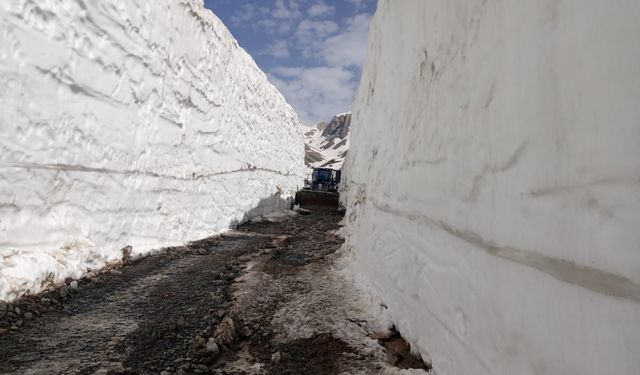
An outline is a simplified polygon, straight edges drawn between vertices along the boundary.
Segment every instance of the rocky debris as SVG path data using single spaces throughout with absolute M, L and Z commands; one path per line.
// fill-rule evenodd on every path
M 272 363 L 277 364 L 281 362 L 282 358 L 282 354 L 281 352 L 277 352 L 272 355 L 271 360 Z
M 67 297 L 68 293 L 69 293 L 69 289 L 67 285 L 65 285 L 67 284 L 63 285 L 58 289 L 58 293 L 61 298 L 63 298 Z
M 23 315 L 26 320 L 30 320 L 33 319 L 34 316 L 33 313 L 29 312 L 25 312 L 24 315 Z
M 8 332 L 8 330 L 3 328 L 0 328 L 0 337 L 6 335 Z
M 122 258 L 122 263 L 125 264 L 130 262 L 131 261 L 132 251 L 132 246 L 128 245 L 130 246 L 125 246 L 125 247 L 121 249 Z
M 302 215 L 308 215 L 312 214 L 312 212 L 311 210 L 299 207 L 294 210 Z
M 234 343 L 237 339 L 237 335 L 236 326 L 234 321 L 230 316 L 226 316 L 217 328 L 215 338 L 216 336 L 217 341 L 223 345 L 228 346 Z
M 69 288 L 72 290 L 77 290 L 79 287 L 78 281 L 74 280 L 69 283 Z
M 402 369 L 414 369 L 431 370 L 432 367 L 429 363 L 425 363 L 420 356 L 412 353 L 410 344 L 402 337 L 395 327 L 392 327 L 390 331 L 386 332 L 378 332 L 373 337 L 378 339 L 379 344 L 385 348 L 387 353 L 387 360 L 389 364 Z
M 215 355 L 221 354 L 220 353 L 220 349 L 216 342 L 214 338 L 210 338 L 207 343 L 206 346 L 206 350 L 211 353 Z

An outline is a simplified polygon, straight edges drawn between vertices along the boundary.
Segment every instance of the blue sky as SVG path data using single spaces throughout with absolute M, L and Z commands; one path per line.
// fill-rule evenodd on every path
M 330 121 L 333 115 L 350 110 L 353 98 L 361 76 L 361 69 L 367 46 L 368 29 L 376 6 L 376 0 L 205 0 L 205 6 L 212 10 L 227 25 L 242 47 L 250 53 L 275 86 L 280 90 L 298 113 L 302 124 L 311 126 L 321 121 Z

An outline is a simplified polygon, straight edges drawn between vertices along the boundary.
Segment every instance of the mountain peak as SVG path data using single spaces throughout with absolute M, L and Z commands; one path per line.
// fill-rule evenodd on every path
M 349 143 L 349 134 L 351 119 L 351 112 L 345 112 L 334 116 L 328 124 L 323 122 L 317 124 L 315 128 L 305 133 L 306 153 L 305 161 L 308 168 L 327 167 L 327 168 L 340 169 L 348 151 Z

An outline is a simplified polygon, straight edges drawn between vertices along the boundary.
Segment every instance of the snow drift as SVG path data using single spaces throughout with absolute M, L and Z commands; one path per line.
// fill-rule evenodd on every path
M 27 290 L 35 291 L 48 281 L 58 282 L 120 257 L 119 249 L 130 244 L 137 253 L 214 234 L 245 218 L 245 214 L 263 202 L 278 202 L 274 197 L 286 198 L 302 186 L 304 175 L 304 144 L 297 116 L 246 52 L 240 48 L 225 26 L 197 0 L 126 1 L 122 0 L 87 2 L 83 0 L 45 1 L 14 0 L 0 3 L 0 97 L 2 104 L 0 119 L 0 300 L 10 300 Z
M 434 366 L 438 374 L 636 374 L 640 365 L 640 200 L 640 50 L 635 48 L 640 30 L 640 2 L 628 0 L 611 3 L 588 0 L 550 1 L 382 0 L 373 22 L 363 77 L 354 105 L 351 145 L 345 164 L 347 219 L 347 244 L 357 276 L 387 308 L 400 330 Z

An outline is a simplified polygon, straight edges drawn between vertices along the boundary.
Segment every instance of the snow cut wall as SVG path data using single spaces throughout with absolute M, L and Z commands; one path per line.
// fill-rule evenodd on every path
M 0 300 L 10 300 L 26 290 L 37 291 L 43 283 L 80 276 L 87 267 L 95 268 L 120 257 L 120 248 L 130 244 L 138 252 L 213 235 L 244 219 L 247 212 L 269 197 L 290 197 L 304 181 L 304 143 L 296 114 L 220 21 L 197 0 L 74 0 L 50 1 L 13 0 L 0 2 L 0 253 Z
M 539 374 L 560 375 L 639 374 L 640 364 L 640 104 L 639 1 L 554 0 L 496 1 L 474 0 L 381 0 L 373 23 L 363 77 L 354 106 L 351 146 L 346 163 L 347 244 L 358 279 L 385 305 L 401 331 L 434 366 L 439 375 Z

